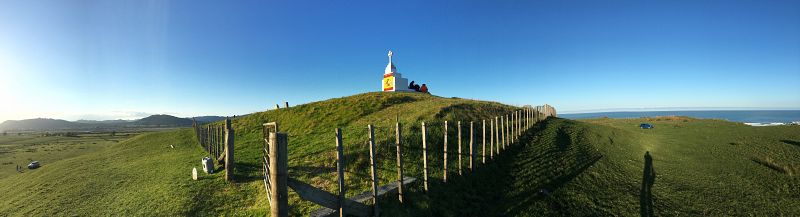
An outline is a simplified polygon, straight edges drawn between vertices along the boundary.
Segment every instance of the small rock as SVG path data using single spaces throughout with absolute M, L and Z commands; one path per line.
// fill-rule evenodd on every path
M 192 179 L 194 180 L 198 180 L 198 173 L 196 168 L 197 167 L 193 168 L 192 173 Z
M 172 145 L 169 146 L 174 149 L 174 146 Z

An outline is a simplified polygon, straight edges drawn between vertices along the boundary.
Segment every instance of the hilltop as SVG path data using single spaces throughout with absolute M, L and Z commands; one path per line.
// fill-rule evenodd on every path
M 193 120 L 186 118 L 179 118 L 174 116 L 168 115 L 153 115 L 131 122 L 133 125 L 146 126 L 191 126 Z
M 731 122 L 678 117 L 643 119 L 596 119 L 577 121 L 555 118 L 544 121 L 522 136 L 522 142 L 485 164 L 478 164 L 476 172 L 460 176 L 451 171 L 447 184 L 442 183 L 442 125 L 449 120 L 450 160 L 455 163 L 455 121 L 462 121 L 462 132 L 468 132 L 468 122 L 490 118 L 519 108 L 494 102 L 441 97 L 412 93 L 367 93 L 250 114 L 231 120 L 236 136 L 236 184 L 225 183 L 221 173 L 202 175 L 200 181 L 191 181 L 190 172 L 205 154 L 191 129 L 149 133 L 112 145 L 95 153 L 60 161 L 26 173 L 0 179 L 0 189 L 7 203 L 0 204 L 0 214 L 26 215 L 265 215 L 269 210 L 261 175 L 262 123 L 275 121 L 289 136 L 289 173 L 292 177 L 334 193 L 336 188 L 334 128 L 341 128 L 344 135 L 346 162 L 346 180 L 350 196 L 368 189 L 367 124 L 374 124 L 378 151 L 379 178 L 382 184 L 396 180 L 393 141 L 395 120 L 403 124 L 407 176 L 421 177 L 420 125 L 424 121 L 428 127 L 431 191 L 424 195 L 418 182 L 408 188 L 406 204 L 398 204 L 395 196 L 384 197 L 380 204 L 386 216 L 533 216 L 640 215 L 642 205 L 651 204 L 656 215 L 789 215 L 800 212 L 800 181 L 797 176 L 800 166 L 800 126 L 753 127 Z M 290 190 L 291 214 L 306 215 L 319 206 L 302 200 Z M 650 152 L 655 173 L 653 187 L 643 190 L 644 152 Z M 646 121 L 656 126 L 650 130 L 639 129 L 637 124 Z M 455 172 L 455 164 L 451 163 L 448 168 Z

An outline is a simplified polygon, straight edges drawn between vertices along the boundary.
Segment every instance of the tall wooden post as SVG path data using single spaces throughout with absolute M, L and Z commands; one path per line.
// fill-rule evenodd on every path
M 494 129 L 495 133 L 496 152 L 496 153 L 499 157 L 500 151 L 500 145 L 501 147 L 500 141 L 501 143 L 500 139 L 499 126 L 500 120 L 498 116 L 496 116 L 495 119 Z
M 397 164 L 398 186 L 398 199 L 400 203 L 403 203 L 403 189 L 404 185 L 403 180 L 403 164 L 402 155 L 401 132 L 401 126 L 399 122 L 397 122 L 396 125 L 396 138 Z
M 501 130 L 500 128 L 502 143 L 502 150 L 505 150 L 506 142 L 506 134 L 504 130 L 504 125 L 506 121 L 505 118 L 505 116 L 501 116 L 500 119 L 500 124 Z
M 516 136 L 515 131 L 515 121 L 516 123 L 515 116 L 515 112 L 513 111 L 509 114 L 510 116 L 509 122 L 510 126 L 510 139 L 511 143 L 509 144 L 514 144 Z
M 368 125 L 369 135 L 369 141 L 370 145 L 369 149 L 370 153 L 371 181 L 372 185 L 373 209 L 373 216 L 379 216 L 378 195 L 378 180 L 376 176 L 376 161 L 375 156 L 376 148 L 374 134 L 374 128 L 372 124 Z
M 494 151 L 495 150 L 494 145 L 494 120 L 490 118 L 490 151 L 489 149 L 490 155 L 490 159 L 493 159 Z
M 457 122 L 457 126 L 458 134 L 457 132 L 458 142 L 458 174 L 461 175 L 462 175 L 462 148 L 461 143 L 462 145 L 461 134 L 461 121 L 459 121 Z
M 483 121 L 482 119 L 482 163 L 485 164 L 486 162 L 486 124 L 485 118 Z
M 213 129 L 213 134 L 215 139 L 213 145 L 213 153 L 212 157 L 215 159 L 219 156 L 218 151 L 219 144 L 220 140 L 219 133 L 219 127 L 217 126 L 215 126 L 211 129 Z
M 234 157 L 234 130 L 231 126 L 231 120 L 226 118 L 225 123 L 225 144 L 224 148 L 225 158 L 224 157 L 225 163 L 225 179 L 230 182 L 233 181 L 234 166 L 235 162 Z
M 474 140 L 473 121 L 470 121 L 470 125 L 469 146 L 469 162 L 468 167 L 471 172 L 473 169 L 473 164 L 474 158 L 473 160 L 474 154 L 474 149 L 473 151 L 474 144 L 473 140 Z
M 344 177 L 345 163 L 343 151 L 343 144 L 341 131 L 340 127 L 335 129 L 336 137 L 337 161 L 338 186 L 339 194 L 338 193 L 339 214 L 340 217 L 345 217 L 344 210 L 344 202 L 346 198 L 346 186 L 344 181 Z
M 443 145 L 444 155 L 444 163 L 443 167 L 444 171 L 443 176 L 443 182 L 446 183 L 447 181 L 447 174 L 448 172 L 447 161 L 448 147 L 447 149 L 448 143 L 448 122 L 446 121 L 444 121 L 444 141 Z
M 223 145 L 221 145 L 225 142 L 223 141 L 224 137 L 224 130 L 222 127 L 218 126 L 217 129 L 217 134 L 219 139 L 218 139 L 216 151 L 217 151 L 216 154 L 215 159 L 219 157 L 220 156 L 222 151 L 221 149 Z
M 511 139 L 510 130 L 510 115 L 508 114 L 506 114 L 506 120 L 508 120 L 504 123 L 506 124 L 505 128 L 506 132 L 504 134 L 505 137 L 507 137 L 506 140 L 507 141 L 506 146 L 510 146 L 513 142 Z M 504 148 L 505 150 L 505 147 Z
M 271 216 L 276 217 L 284 217 L 288 216 L 288 188 L 287 184 L 288 178 L 288 168 L 287 149 L 288 145 L 287 134 L 283 133 L 269 133 L 269 139 L 271 144 L 269 148 L 270 156 L 270 192 L 271 197 L 270 204 Z
M 289 103 L 285 101 L 285 108 L 289 108 Z
M 426 194 L 428 191 L 428 173 L 427 158 L 427 154 L 426 133 L 426 127 L 425 122 L 422 122 L 422 138 L 423 158 L 423 163 L 424 181 L 423 179 L 424 185 L 424 190 Z

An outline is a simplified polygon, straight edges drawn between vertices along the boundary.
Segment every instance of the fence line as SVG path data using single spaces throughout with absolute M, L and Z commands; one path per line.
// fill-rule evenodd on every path
M 233 181 L 233 171 L 235 163 L 234 152 L 235 132 L 231 125 L 231 118 L 227 118 L 220 124 L 208 124 L 204 127 L 194 119 L 192 125 L 195 132 L 198 143 L 210 156 L 215 164 L 224 164 L 225 176 L 226 181 Z
M 264 123 L 264 182 L 270 204 L 271 216 L 288 216 L 288 187 L 292 188 L 302 199 L 321 205 L 321 209 L 314 211 L 310 216 L 344 216 L 348 215 L 361 216 L 378 216 L 380 212 L 377 201 L 379 196 L 397 191 L 399 203 L 405 202 L 404 186 L 417 178 L 404 176 L 404 149 L 401 122 L 394 123 L 395 136 L 397 180 L 380 187 L 378 176 L 377 148 L 375 129 L 386 129 L 371 124 L 367 125 L 367 143 L 369 147 L 369 165 L 371 186 L 369 190 L 350 198 L 346 198 L 347 186 L 345 179 L 345 166 L 344 143 L 341 128 L 335 128 L 336 166 L 338 185 L 337 195 L 304 183 L 288 176 L 287 154 L 288 143 L 286 134 L 279 131 L 277 123 Z M 489 119 L 489 160 L 493 160 L 495 154 L 499 155 L 512 145 L 518 145 L 522 136 L 534 125 L 549 117 L 556 117 L 555 109 L 548 105 L 532 107 L 528 106 Z M 422 163 L 423 192 L 427 193 L 431 190 L 429 184 L 429 173 L 428 157 L 429 140 L 428 124 L 422 120 L 419 129 L 421 133 L 421 147 Z M 442 182 L 447 183 L 448 167 L 448 142 L 449 128 L 448 121 L 443 121 L 441 132 L 434 130 L 435 134 L 441 133 L 443 140 L 443 165 Z M 471 173 L 475 170 L 476 147 L 474 121 L 469 121 L 469 158 L 468 168 Z M 462 176 L 462 136 L 461 121 L 456 121 L 457 139 L 458 174 Z M 486 164 L 486 150 L 487 122 L 485 118 L 479 120 L 481 125 L 481 165 Z M 372 201 L 371 205 L 365 205 L 366 201 Z M 226 142 L 229 133 L 225 133 Z M 434 141 L 438 138 L 434 134 Z

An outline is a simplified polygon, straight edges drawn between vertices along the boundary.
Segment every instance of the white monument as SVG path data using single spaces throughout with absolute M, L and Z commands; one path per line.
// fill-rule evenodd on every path
M 386 67 L 383 75 L 382 84 L 382 89 L 384 92 L 399 91 L 412 91 L 408 87 L 408 80 L 402 77 L 401 73 L 398 73 L 396 68 L 392 61 L 392 57 L 393 55 L 392 51 L 388 51 L 389 62 Z

